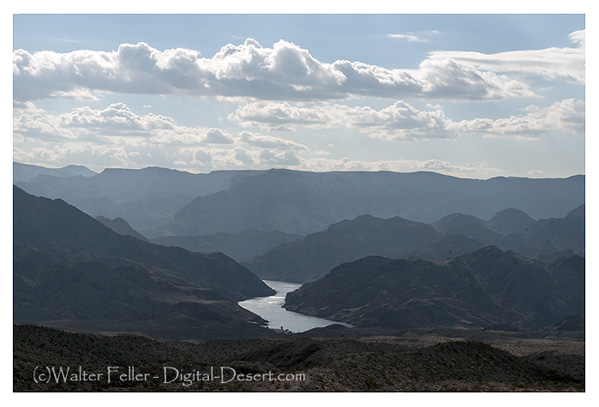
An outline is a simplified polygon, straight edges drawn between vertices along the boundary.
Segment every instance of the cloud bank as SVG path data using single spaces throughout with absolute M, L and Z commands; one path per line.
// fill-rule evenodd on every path
M 13 52 L 14 100 L 23 101 L 53 97 L 96 98 L 103 92 L 161 95 L 182 94 L 203 97 L 246 97 L 261 100 L 331 100 L 359 96 L 368 96 L 397 99 L 415 98 L 424 99 L 444 99 L 462 101 L 495 100 L 518 97 L 534 97 L 534 93 L 526 82 L 507 76 L 506 72 L 517 72 L 553 80 L 580 83 L 584 82 L 584 32 L 575 32 L 570 37 L 578 46 L 574 48 L 554 48 L 530 51 L 517 51 L 494 54 L 454 51 L 435 51 L 415 69 L 390 69 L 364 63 L 341 60 L 328 63 L 315 59 L 309 51 L 282 39 L 270 48 L 263 48 L 257 41 L 250 39 L 239 45 L 228 44 L 210 58 L 201 57 L 200 51 L 180 48 L 160 51 L 145 43 L 123 44 L 113 52 L 82 50 L 65 53 L 46 51 L 31 53 L 21 49 Z
M 312 128 L 353 128 L 374 138 L 390 140 L 427 140 L 437 138 L 455 138 L 467 133 L 471 133 L 495 137 L 510 137 L 522 139 L 536 138 L 551 131 L 559 130 L 575 134 L 584 134 L 585 112 L 585 104 L 583 100 L 567 99 L 545 107 L 531 105 L 521 114 L 499 119 L 480 118 L 456 122 L 446 116 L 441 108 L 421 110 L 403 101 L 398 101 L 385 108 L 378 110 L 365 106 L 351 107 L 344 105 L 328 103 L 310 106 L 295 106 L 289 103 L 267 102 L 254 102 L 242 106 L 229 116 L 229 120 L 236 121 L 245 127 L 255 127 L 263 130 L 294 131 L 301 126 Z
M 437 51 L 430 53 L 428 58 L 429 62 L 452 61 L 474 67 L 479 70 L 486 72 L 501 73 L 514 72 L 537 76 L 552 81 L 562 81 L 581 85 L 585 84 L 585 30 L 570 33 L 569 38 L 577 47 L 569 48 L 551 48 L 539 50 L 510 51 L 493 54 L 485 54 L 477 52 L 451 51 Z

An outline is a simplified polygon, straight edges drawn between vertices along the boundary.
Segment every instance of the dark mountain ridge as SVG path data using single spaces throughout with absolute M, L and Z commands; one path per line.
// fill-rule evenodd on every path
M 106 218 L 102 216 L 97 216 L 95 219 L 112 230 L 122 235 L 127 235 L 132 236 L 143 241 L 149 242 L 150 241 L 138 232 L 133 229 L 125 220 L 121 218 L 111 219 Z
M 558 179 L 539 179 L 500 177 L 485 180 L 458 178 L 430 172 L 397 173 L 385 171 L 373 172 L 309 172 L 275 169 L 267 171 L 214 171 L 208 174 L 195 174 L 155 167 L 137 170 L 107 169 L 94 176 L 64 178 L 43 174 L 17 185 L 29 193 L 54 199 L 59 197 L 94 217 L 123 218 L 136 230 L 150 238 L 162 236 L 199 236 L 255 230 L 266 232 L 279 231 L 303 236 L 323 230 L 331 224 L 365 214 L 386 218 L 397 216 L 419 222 L 431 223 L 454 212 L 486 219 L 505 208 L 514 208 L 527 213 L 537 219 L 563 216 L 572 208 L 584 202 L 584 175 Z M 501 230 L 490 229 L 503 234 L 516 224 L 503 224 Z
M 437 262 L 415 259 L 391 259 L 373 256 L 340 265 L 320 280 L 306 284 L 286 296 L 285 308 L 289 310 L 350 323 L 359 327 L 380 326 L 391 328 L 436 327 L 460 327 L 477 328 L 504 324 L 522 329 L 536 329 L 551 326 L 572 315 L 584 316 L 584 258 L 574 255 L 551 262 L 540 262 L 489 246 L 449 261 Z
M 238 300 L 274 294 L 272 290 L 249 271 L 221 253 L 203 254 L 147 243 L 133 237 L 118 234 L 64 201 L 34 197 L 14 186 L 13 194 L 14 208 L 13 264 L 14 268 L 14 321 L 41 323 L 50 326 L 95 330 L 133 330 L 167 338 L 263 335 L 270 334 L 258 325 L 265 321 L 235 304 Z
M 44 174 L 62 178 L 69 177 L 79 176 L 88 177 L 96 175 L 98 174 L 81 165 L 71 165 L 60 168 L 48 168 L 40 166 L 13 162 L 13 183 L 22 182 L 28 182 L 40 175 Z
M 554 251 L 572 250 L 575 254 L 584 255 L 585 251 L 585 206 L 584 204 L 571 211 L 564 218 L 557 218 L 541 219 L 531 225 L 523 232 L 507 235 L 502 243 L 503 247 L 510 248 L 530 257 L 536 257 L 549 254 Z
M 65 178 L 43 173 L 26 182 L 14 182 L 19 187 L 33 195 L 56 199 L 62 199 L 93 217 L 102 216 L 109 218 L 123 218 L 135 229 L 147 236 L 154 237 L 143 232 L 156 228 L 157 224 L 167 222 L 178 210 L 196 197 L 213 193 L 227 187 L 227 179 L 252 175 L 257 171 L 237 171 L 232 173 L 227 171 L 217 171 L 206 174 L 193 174 L 188 172 L 155 167 L 149 167 L 142 169 L 127 169 L 109 168 L 96 175 L 89 177 L 75 177 Z
M 415 250 L 443 237 L 431 227 L 422 223 L 409 221 L 398 217 L 387 219 L 376 218 L 369 215 L 362 215 L 351 221 L 345 220 L 329 226 L 326 230 L 306 236 L 303 240 L 299 240 L 278 246 L 244 264 L 261 278 L 286 281 L 302 282 L 314 280 L 323 276 L 333 267 L 341 263 L 354 260 L 370 255 L 377 255 L 389 257 L 402 257 Z
M 263 279 L 303 282 L 312 281 L 324 276 L 335 266 L 367 256 L 379 256 L 392 258 L 415 257 L 431 260 L 443 260 L 469 253 L 489 245 L 494 245 L 504 250 L 511 250 L 531 258 L 542 259 L 557 258 L 569 253 L 584 255 L 584 204 L 568 214 L 565 218 L 534 220 L 525 213 L 514 209 L 502 210 L 486 221 L 470 215 L 451 214 L 432 224 L 428 225 L 399 218 L 382 219 L 367 215 L 339 222 L 330 226 L 325 230 L 276 247 L 244 263 L 251 270 Z M 509 234 L 503 235 L 489 228 L 490 226 Z M 523 231 L 511 233 L 516 230 Z
M 334 333 L 333 327 L 286 337 L 242 340 L 216 340 L 197 343 L 189 341 L 168 343 L 130 335 L 107 336 L 67 332 L 28 325 L 14 325 L 14 344 L 13 391 L 241 391 L 282 392 L 423 391 L 585 391 L 584 342 L 543 340 L 514 334 L 474 330 L 413 330 L 393 333 L 389 330 L 369 336 L 348 335 L 345 328 L 336 335 L 325 337 L 323 332 Z M 87 372 L 106 372 L 106 366 L 135 366 L 138 373 L 152 373 L 147 381 L 94 381 L 36 382 L 30 378 L 37 366 L 84 366 Z M 304 378 L 282 384 L 278 380 L 200 381 L 164 383 L 163 378 L 153 376 L 164 369 L 165 362 L 182 372 L 209 372 L 211 366 L 226 366 L 252 377 L 257 373 L 292 373 Z
M 512 208 L 508 208 L 498 212 L 490 219 L 485 222 L 484 223 L 487 228 L 501 235 L 507 235 L 513 233 L 517 233 L 524 232 L 535 223 L 534 219 L 524 212 L 520 210 Z
M 461 213 L 488 219 L 504 208 L 515 208 L 525 212 L 536 218 L 564 216 L 570 209 L 584 203 L 584 175 L 560 179 L 494 178 L 487 180 L 465 179 L 424 172 L 406 173 L 380 172 L 341 172 L 315 173 L 284 170 L 270 170 L 231 183 L 229 188 L 210 195 L 198 197 L 177 212 L 172 220 L 164 229 L 164 234 L 183 235 L 210 234 L 220 232 L 234 232 L 245 229 L 274 230 L 305 235 L 316 232 L 344 219 L 352 219 L 363 214 L 386 218 L 397 216 L 415 221 L 431 223 L 451 213 Z

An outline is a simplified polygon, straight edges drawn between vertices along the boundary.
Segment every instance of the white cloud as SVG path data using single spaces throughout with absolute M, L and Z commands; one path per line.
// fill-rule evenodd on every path
M 584 49 L 585 47 L 585 30 L 582 30 L 573 32 L 569 35 L 569 39 L 575 44 L 577 44 L 580 48 Z
M 311 106 L 294 106 L 288 103 L 268 102 L 253 102 L 240 107 L 228 117 L 246 127 L 256 127 L 269 130 L 294 130 L 299 126 L 322 128 L 354 128 L 375 138 L 391 140 L 425 140 L 435 138 L 454 138 L 464 133 L 476 133 L 489 136 L 507 136 L 517 138 L 536 138 L 542 134 L 557 130 L 577 134 L 584 134 L 585 109 L 583 100 L 567 99 L 546 107 L 529 106 L 523 114 L 497 119 L 481 118 L 456 122 L 447 117 L 441 107 L 436 105 L 429 105 L 426 110 L 420 110 L 402 100 L 378 111 L 367 106 L 352 107 L 336 104 L 318 104 Z
M 176 150 L 168 159 L 178 166 L 191 167 L 201 169 L 211 168 L 213 157 L 210 151 L 200 147 L 184 147 Z
M 293 106 L 288 103 L 266 102 L 256 102 L 242 106 L 229 116 L 230 120 L 239 121 L 242 126 L 252 126 L 270 130 L 294 130 L 297 125 L 319 128 L 355 128 L 374 137 L 388 139 L 414 139 L 445 138 L 455 137 L 454 133 L 446 132 L 446 127 L 451 121 L 445 117 L 444 113 L 440 108 L 435 110 L 419 110 L 405 102 L 399 101 L 386 108 L 377 111 L 369 107 L 352 107 L 335 104 L 321 104 L 309 107 L 301 107 Z
M 240 133 L 240 141 L 247 143 L 251 145 L 263 148 L 285 150 L 291 150 L 306 151 L 309 149 L 304 145 L 300 144 L 293 141 L 275 137 L 244 131 Z
M 411 160 L 405 159 L 391 160 L 369 161 L 355 160 L 348 157 L 339 159 L 321 158 L 302 159 L 299 168 L 309 171 L 391 171 L 400 172 L 431 171 L 453 176 L 478 178 L 481 177 L 490 177 L 502 174 L 501 170 L 488 166 L 485 162 L 466 163 L 453 163 L 437 159 L 421 160 Z
M 260 153 L 261 164 L 268 166 L 296 166 L 300 164 L 300 160 L 295 153 L 291 151 L 281 152 L 275 152 L 268 150 L 262 150 Z
M 409 42 L 423 42 L 427 43 L 431 41 L 428 39 L 411 34 L 388 34 L 388 37 L 398 39 L 404 39 Z
M 245 149 L 239 148 L 235 150 L 235 159 L 241 163 L 241 165 L 251 165 L 255 164 L 255 160 Z
M 437 51 L 430 53 L 429 58 L 425 63 L 446 63 L 448 62 L 465 64 L 487 73 L 504 73 L 515 72 L 539 76 L 548 80 L 569 82 L 582 85 L 585 81 L 585 30 L 570 33 L 569 39 L 577 46 L 573 48 L 550 48 L 538 50 L 524 50 L 503 52 L 494 54 L 485 54 L 477 52 L 453 51 Z M 502 81 L 501 86 L 506 86 Z
M 457 136 L 445 130 L 451 120 L 445 117 L 444 113 L 441 109 L 431 110 L 419 110 L 407 103 L 402 101 L 397 101 L 392 105 L 379 111 L 369 108 L 354 108 L 347 112 L 347 116 L 351 125 L 355 126 L 362 132 L 366 132 L 375 138 L 390 139 L 410 139 L 414 140 L 436 138 L 451 138 Z
M 508 118 L 494 119 L 487 119 L 481 118 L 453 123 L 448 126 L 448 130 L 463 133 L 475 133 L 497 137 L 511 137 L 523 139 L 532 139 L 537 138 L 546 133 L 557 130 L 574 134 L 585 134 L 585 104 L 582 100 L 567 99 L 546 107 L 529 106 L 522 115 L 513 115 Z
M 193 144 L 209 139 L 213 142 L 217 140 L 217 135 L 210 133 L 210 129 L 199 127 L 180 126 L 172 118 L 151 113 L 139 115 L 131 111 L 129 107 L 122 103 L 115 103 L 110 105 L 105 109 L 93 109 L 89 107 L 76 108 L 65 114 L 55 115 L 39 110 L 32 112 L 26 109 L 15 109 L 13 124 L 13 135 L 17 137 L 48 141 L 53 140 L 75 140 L 85 142 L 92 140 L 109 143 L 118 141 L 122 143 L 135 144 L 151 144 L 157 147 L 168 144 Z M 222 134 L 220 141 L 227 141 L 227 135 Z
M 390 38 L 398 39 L 402 39 L 411 42 L 417 42 L 428 43 L 431 41 L 427 37 L 431 35 L 437 35 L 441 33 L 437 30 L 429 30 L 431 31 L 426 31 L 418 33 L 394 34 L 393 33 L 386 35 Z
M 456 53 L 453 59 L 446 53 L 435 53 L 416 69 L 389 69 L 369 64 L 341 60 L 330 63 L 319 62 L 308 51 L 292 43 L 282 40 L 274 44 L 272 48 L 263 48 L 256 40 L 249 39 L 240 45 L 227 44 L 211 58 L 201 57 L 198 51 L 186 49 L 157 50 L 144 43 L 123 44 L 113 52 L 81 50 L 65 53 L 46 51 L 31 53 L 24 50 L 15 50 L 13 56 L 14 99 L 22 101 L 53 97 L 95 98 L 102 92 L 116 92 L 159 95 L 176 94 L 217 97 L 248 97 L 266 100 L 325 100 L 345 98 L 352 96 L 371 96 L 391 98 L 443 98 L 455 100 L 488 100 L 534 96 L 528 85 L 518 80 L 494 73 L 497 64 L 481 64 L 484 55 L 467 63 L 463 53 Z M 526 71 L 528 61 L 515 61 L 510 65 L 513 69 Z M 567 72 L 555 79 L 577 75 L 577 72 Z M 567 51 L 557 50 L 560 55 Z
M 206 134 L 206 138 L 204 140 L 205 143 L 216 144 L 233 144 L 234 141 L 230 134 L 224 132 L 218 129 L 213 129 L 209 130 Z
M 326 127 L 332 124 L 331 110 L 328 105 L 305 108 L 294 106 L 287 102 L 255 102 L 240 106 L 235 112 L 227 116 L 229 120 L 239 122 L 242 126 L 249 127 L 256 127 L 269 130 L 290 131 L 295 129 L 295 125 L 318 126 Z
M 15 111 L 13 122 L 13 158 L 18 161 L 55 166 L 65 165 L 75 162 L 91 165 L 137 168 L 152 164 L 198 171 L 209 171 L 215 169 L 242 168 L 268 168 L 287 165 L 294 166 L 300 163 L 297 153 L 304 153 L 309 150 L 306 146 L 290 140 L 244 131 L 237 138 L 220 129 L 180 126 L 172 118 L 151 113 L 140 115 L 135 113 L 124 103 L 115 103 L 104 109 L 93 109 L 89 107 L 77 108 L 65 114 L 54 115 L 36 107 L 30 103 L 22 103 Z

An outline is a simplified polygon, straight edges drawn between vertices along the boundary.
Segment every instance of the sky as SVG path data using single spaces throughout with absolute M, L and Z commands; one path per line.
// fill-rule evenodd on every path
M 433 171 L 453 176 L 484 179 L 497 176 L 562 177 L 585 173 L 585 16 L 581 14 L 512 15 L 508 14 L 469 15 L 359 14 L 211 15 L 15 14 L 13 20 L 13 160 L 55 168 L 78 163 L 98 172 L 107 167 L 136 168 L 159 166 L 197 173 L 218 170 L 284 168 L 313 171 Z

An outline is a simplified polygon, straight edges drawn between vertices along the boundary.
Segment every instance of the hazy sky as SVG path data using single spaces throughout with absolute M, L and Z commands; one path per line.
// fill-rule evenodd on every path
M 111 15 L 15 15 L 14 20 L 13 74 L 14 86 L 13 152 L 15 161 L 54 167 L 80 163 L 96 171 L 108 167 L 137 168 L 159 166 L 197 172 L 225 169 L 286 168 L 311 171 L 354 170 L 433 171 L 464 177 L 487 178 L 494 176 L 562 177 L 584 173 L 585 119 L 585 18 L 581 15 Z

